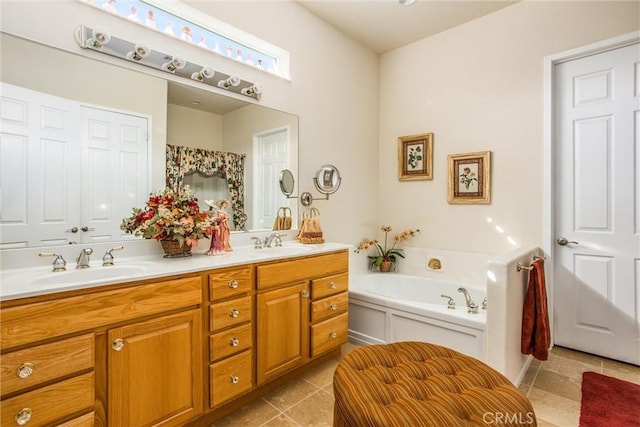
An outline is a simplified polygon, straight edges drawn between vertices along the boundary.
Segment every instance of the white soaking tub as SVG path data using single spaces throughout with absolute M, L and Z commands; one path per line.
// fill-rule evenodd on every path
M 354 342 L 362 344 L 376 344 L 403 341 L 423 341 L 445 346 L 481 360 L 485 362 L 485 347 L 486 311 L 481 308 L 487 293 L 477 287 L 468 287 L 459 283 L 436 280 L 430 278 L 393 273 L 372 273 L 357 277 L 350 283 L 349 294 L 349 338 Z M 468 313 L 464 295 L 457 290 L 461 287 L 465 287 L 479 308 L 477 314 Z M 450 296 L 456 303 L 456 309 L 448 309 L 448 299 L 440 296 L 444 294 Z

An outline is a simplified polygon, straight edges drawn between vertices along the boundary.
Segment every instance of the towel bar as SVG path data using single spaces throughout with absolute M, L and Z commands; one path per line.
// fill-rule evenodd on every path
M 533 268 L 531 265 L 527 266 L 523 265 L 521 262 L 518 262 L 517 265 L 517 271 L 519 272 L 523 270 L 532 270 Z M 533 258 L 534 261 L 540 259 L 546 260 L 546 257 L 537 255 L 534 255 Z

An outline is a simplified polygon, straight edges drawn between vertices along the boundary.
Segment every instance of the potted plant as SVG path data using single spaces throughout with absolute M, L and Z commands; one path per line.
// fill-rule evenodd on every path
M 124 218 L 120 227 L 124 231 L 148 239 L 155 239 L 161 242 L 165 251 L 165 257 L 191 256 L 191 247 L 198 245 L 198 239 L 211 236 L 211 217 L 205 212 L 200 211 L 197 200 L 189 186 L 185 186 L 179 189 L 167 188 L 161 192 L 151 194 L 144 209 L 138 208 L 133 208 L 133 213 L 129 218 Z
M 376 255 L 368 255 L 370 262 L 369 269 L 373 270 L 377 268 L 381 272 L 388 272 L 395 269 L 395 265 L 397 261 L 397 257 L 404 258 L 404 249 L 397 247 L 397 244 L 414 236 L 421 230 L 417 229 L 409 229 L 395 235 L 393 239 L 393 243 L 389 248 L 388 243 L 388 235 L 393 229 L 389 226 L 382 225 L 381 229 L 385 234 L 383 247 L 377 240 L 365 238 L 359 244 L 355 250 L 356 254 L 363 250 L 367 250 L 373 247 L 376 249 Z

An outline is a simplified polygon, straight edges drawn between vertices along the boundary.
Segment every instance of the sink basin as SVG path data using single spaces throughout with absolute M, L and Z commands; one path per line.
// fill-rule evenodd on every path
M 145 266 L 115 266 L 106 267 L 95 267 L 77 270 L 75 269 L 62 272 L 51 272 L 44 276 L 37 277 L 30 281 L 31 284 L 41 289 L 48 289 L 65 285 L 69 286 L 82 283 L 91 283 L 106 280 L 112 280 L 124 278 L 128 278 L 134 275 L 139 274 L 145 271 Z
M 271 256 L 279 257 L 282 256 L 288 256 L 301 255 L 306 254 L 311 252 L 315 249 L 314 245 L 296 244 L 286 244 L 279 247 L 274 247 L 259 249 L 254 250 L 259 252 L 268 257 Z

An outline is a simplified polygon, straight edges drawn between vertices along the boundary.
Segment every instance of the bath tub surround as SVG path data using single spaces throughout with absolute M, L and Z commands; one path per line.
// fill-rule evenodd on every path
M 349 304 L 350 315 L 349 334 L 351 341 L 363 344 L 375 344 L 402 341 L 423 341 L 445 346 L 485 361 L 485 345 L 486 313 L 482 310 L 475 314 L 468 313 L 464 297 L 458 290 L 462 285 L 457 283 L 401 274 L 383 275 L 370 274 L 361 276 L 350 283 Z M 485 297 L 485 293 L 480 289 L 467 289 L 473 300 L 479 304 Z M 455 309 L 448 305 L 449 297 L 455 301 Z
M 520 354 L 520 335 L 524 294 L 527 284 L 527 275 L 517 270 L 517 262 L 529 265 L 534 254 L 542 252 L 539 248 L 522 248 L 503 255 L 493 255 L 424 248 L 406 247 L 401 272 L 383 275 L 368 272 L 360 265 L 354 266 L 349 295 L 349 334 L 352 341 L 365 344 L 384 343 L 413 339 L 444 345 L 482 360 L 503 374 L 517 386 L 525 373 L 531 358 Z M 458 288 L 465 288 L 472 300 L 478 307 L 478 314 L 467 313 L 467 301 Z M 440 269 L 435 269 L 428 262 L 433 259 L 440 260 Z M 455 303 L 455 310 L 447 308 L 450 301 L 449 296 Z M 486 310 L 481 309 L 486 296 Z

